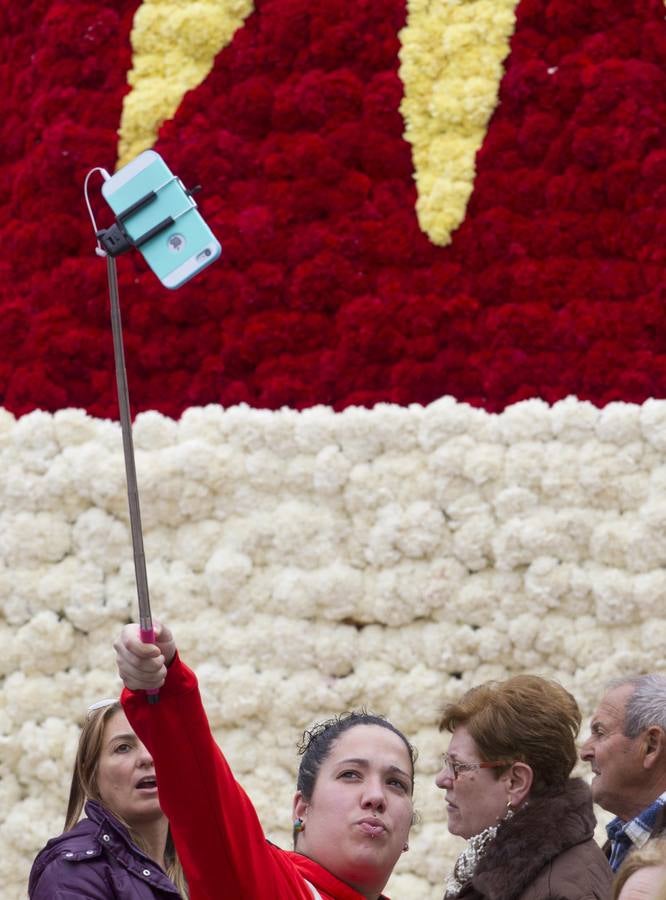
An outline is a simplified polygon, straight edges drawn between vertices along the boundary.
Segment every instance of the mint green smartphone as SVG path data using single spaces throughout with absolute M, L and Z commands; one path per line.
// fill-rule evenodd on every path
M 102 185 L 102 195 L 121 222 L 124 229 L 140 251 L 149 266 L 164 286 L 171 289 L 178 288 L 217 259 L 221 253 L 221 246 L 202 217 L 195 202 L 178 177 L 174 176 L 160 155 L 152 150 L 146 150 L 121 168 Z

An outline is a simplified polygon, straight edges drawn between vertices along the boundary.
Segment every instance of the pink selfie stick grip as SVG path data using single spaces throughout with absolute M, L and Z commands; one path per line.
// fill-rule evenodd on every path
M 140 628 L 140 637 L 142 642 L 154 644 L 155 642 L 155 632 L 153 627 L 146 629 Z M 154 703 L 158 702 L 159 693 L 159 689 L 151 689 L 146 691 L 147 698 L 149 703 Z

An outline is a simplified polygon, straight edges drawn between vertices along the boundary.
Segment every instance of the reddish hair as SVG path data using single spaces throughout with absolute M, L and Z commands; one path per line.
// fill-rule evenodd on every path
M 501 682 L 487 682 L 471 689 L 456 703 L 447 704 L 440 722 L 440 729 L 452 732 L 459 726 L 464 726 L 472 737 L 483 761 L 507 760 L 524 762 L 533 770 L 532 794 L 561 791 L 577 761 L 576 739 L 581 723 L 581 713 L 575 698 L 559 684 L 534 675 L 520 675 Z M 496 777 L 500 776 L 502 768 L 493 770 Z

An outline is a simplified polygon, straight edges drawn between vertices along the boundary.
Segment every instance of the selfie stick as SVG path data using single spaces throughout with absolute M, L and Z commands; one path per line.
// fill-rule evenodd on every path
M 117 388 L 122 434 L 135 572 L 138 599 L 140 636 L 143 643 L 155 643 L 155 635 L 151 615 L 138 492 L 124 351 L 115 257 L 133 248 L 138 248 L 171 226 L 175 221 L 170 215 L 156 224 L 138 238 L 132 238 L 125 225 L 128 219 L 156 199 L 158 190 L 150 191 L 126 209 L 116 215 L 116 222 L 108 228 L 98 230 L 87 195 L 87 183 L 93 172 L 99 171 L 106 181 L 110 177 L 106 170 L 96 167 L 87 174 L 84 186 L 84 192 L 98 243 L 96 250 L 97 255 L 106 256 Z M 148 703 L 158 703 L 159 691 L 155 689 L 146 691 Z M 198 186 L 187 192 L 190 196 L 198 190 Z
M 122 333 L 122 324 L 118 292 L 117 268 L 114 256 L 106 254 L 116 377 L 123 443 L 131 531 L 138 600 L 140 636 L 143 643 L 155 643 L 155 636 L 151 614 L 141 522 L 139 498 L 133 445 L 129 399 Z M 146 690 L 148 703 L 157 703 L 159 698 L 159 690 Z

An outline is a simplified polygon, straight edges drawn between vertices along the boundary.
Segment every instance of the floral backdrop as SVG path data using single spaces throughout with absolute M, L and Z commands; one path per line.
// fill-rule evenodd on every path
M 60 830 L 78 725 L 89 702 L 116 690 L 110 639 L 134 611 L 134 589 L 105 280 L 82 198 L 83 177 L 94 166 L 113 167 L 153 144 L 188 185 L 202 183 L 201 208 L 223 246 L 223 259 L 177 292 L 164 292 L 136 253 L 118 262 L 151 593 L 155 611 L 174 625 L 186 658 L 199 670 L 214 727 L 273 839 L 287 847 L 298 732 L 315 718 L 362 703 L 390 716 L 413 737 L 420 751 L 416 801 L 423 817 L 389 887 L 394 898 L 435 898 L 459 845 L 446 834 L 442 796 L 431 783 L 443 742 L 435 727 L 441 705 L 475 682 L 528 669 L 560 679 L 589 711 L 608 676 L 664 667 L 666 416 L 663 318 L 666 206 L 666 9 L 662 0 L 430 0 L 120 1 L 114 4 L 0 1 L 0 238 L 0 645 L 0 879 L 4 898 L 24 897 L 29 862 L 45 839 Z M 109 218 L 93 190 L 98 219 Z
M 95 164 L 114 168 L 124 98 L 123 153 L 145 147 L 142 120 L 159 120 L 182 72 L 185 86 L 202 75 L 182 60 L 203 58 L 212 69 L 162 126 L 155 146 L 188 185 L 202 183 L 201 207 L 224 246 L 224 261 L 168 297 L 137 255 L 120 261 L 121 295 L 129 301 L 125 322 L 134 410 L 156 409 L 177 417 L 188 405 L 246 403 L 258 407 L 428 402 L 446 394 L 492 411 L 533 395 L 552 402 L 572 394 L 602 405 L 612 400 L 642 401 L 665 394 L 664 304 L 666 153 L 666 29 L 663 0 L 467 0 L 352 2 L 340 0 L 211 0 L 207 3 L 147 2 L 134 33 L 139 51 L 133 60 L 130 36 L 137 0 L 107 4 L 37 0 L 20 5 L 3 0 L 3 116 L 0 125 L 0 197 L 9 213 L 0 222 L 3 255 L 0 393 L 13 413 L 75 405 L 99 416 L 115 416 L 103 267 L 92 251 L 92 230 L 82 205 L 82 178 Z M 144 87 L 128 94 L 127 72 Z M 228 43 L 211 60 L 211 40 Z

